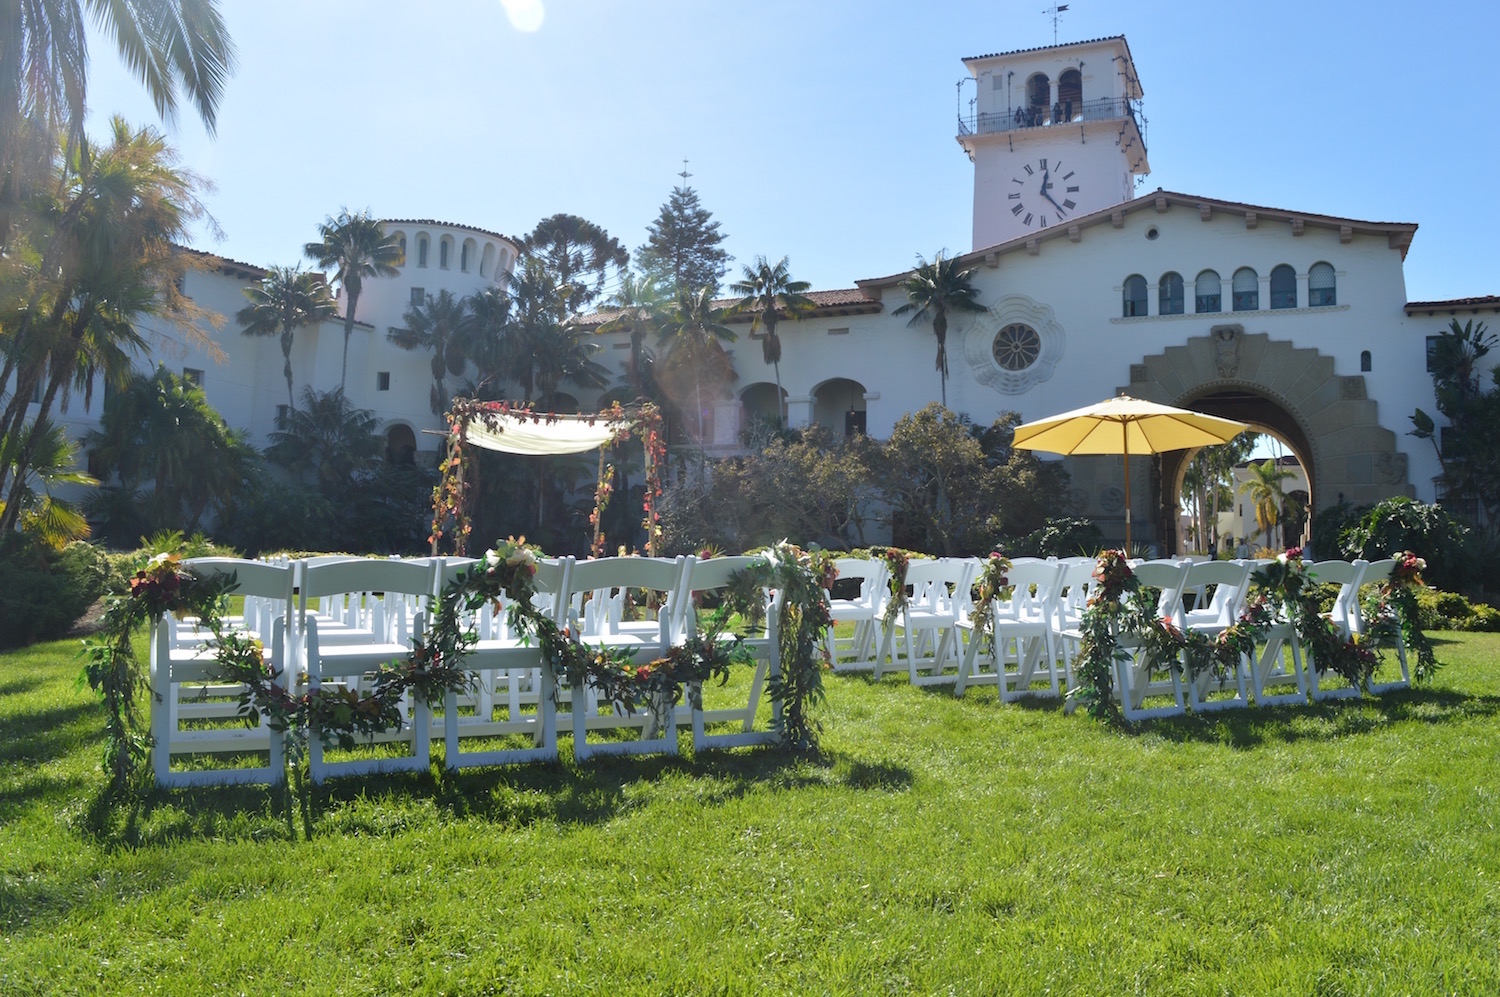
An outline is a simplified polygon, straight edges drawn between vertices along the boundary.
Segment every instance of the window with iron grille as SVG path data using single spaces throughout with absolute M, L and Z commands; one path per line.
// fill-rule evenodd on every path
M 1309 307 L 1332 306 L 1336 304 L 1336 279 L 1333 267 L 1324 261 L 1313 265 L 1309 271 Z
M 1289 309 L 1297 307 L 1297 282 L 1295 270 L 1291 266 L 1283 264 L 1273 268 L 1270 277 L 1270 308 L 1275 309 Z
M 1184 284 L 1182 276 L 1175 272 L 1169 272 L 1162 275 L 1159 282 L 1159 315 L 1176 315 L 1184 313 Z
M 1234 311 L 1251 311 L 1259 309 L 1259 276 L 1253 268 L 1244 267 L 1236 271 L 1232 280 L 1232 307 Z
M 1222 309 L 1222 283 L 1218 273 L 1212 270 L 1205 270 L 1198 275 L 1195 284 L 1195 313 L 1219 313 Z

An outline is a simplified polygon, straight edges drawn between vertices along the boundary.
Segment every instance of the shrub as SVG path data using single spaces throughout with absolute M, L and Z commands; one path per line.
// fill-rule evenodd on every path
M 1312 520 L 1310 542 L 1314 555 L 1319 558 L 1339 558 L 1343 550 L 1343 534 L 1358 524 L 1371 507 L 1362 505 L 1358 507 L 1342 501 L 1335 505 L 1327 507 L 1315 513 Z
M 1427 561 L 1424 580 L 1434 587 L 1446 590 L 1463 590 L 1472 574 L 1465 546 L 1468 529 L 1437 505 L 1418 503 L 1404 496 L 1383 501 L 1369 510 L 1358 523 L 1344 531 L 1342 553 L 1349 558 L 1382 559 L 1402 550 L 1413 550 Z
M 0 646 L 11 647 L 63 636 L 103 593 L 110 570 L 108 558 L 90 544 L 80 541 L 68 544 L 62 551 L 55 551 L 33 540 L 18 535 L 5 543 L 0 558 Z
M 1091 520 L 1083 518 L 1057 518 L 1047 520 L 1045 525 L 1010 545 L 1010 550 L 1019 555 L 1031 555 L 1045 557 L 1095 556 L 1104 548 L 1104 537 L 1101 529 Z
M 1417 591 L 1417 600 L 1419 625 L 1425 630 L 1450 630 L 1480 632 L 1500 632 L 1500 610 L 1482 603 L 1472 603 L 1461 594 L 1428 588 Z

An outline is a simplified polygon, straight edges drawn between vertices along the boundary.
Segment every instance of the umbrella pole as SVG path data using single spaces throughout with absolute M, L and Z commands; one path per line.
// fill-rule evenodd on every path
M 1128 433 L 1128 424 L 1122 421 L 1122 449 L 1124 460 L 1125 529 L 1125 553 L 1127 558 L 1131 556 L 1131 510 L 1129 464 Z

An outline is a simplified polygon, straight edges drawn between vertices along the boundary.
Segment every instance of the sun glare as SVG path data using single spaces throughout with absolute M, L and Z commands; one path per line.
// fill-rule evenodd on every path
M 537 31 L 543 23 L 545 14 L 541 0 L 500 0 L 512 26 L 519 31 L 529 33 Z

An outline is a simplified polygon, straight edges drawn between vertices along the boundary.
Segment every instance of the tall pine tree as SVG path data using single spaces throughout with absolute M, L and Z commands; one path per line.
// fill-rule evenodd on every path
M 648 228 L 649 240 L 636 251 L 636 261 L 643 271 L 652 276 L 674 296 L 681 291 L 691 293 L 708 286 L 717 295 L 721 279 L 728 271 L 731 258 L 719 245 L 726 236 L 719 231 L 720 225 L 700 203 L 696 191 L 689 186 L 674 187 L 669 201 L 663 205 L 659 216 Z

